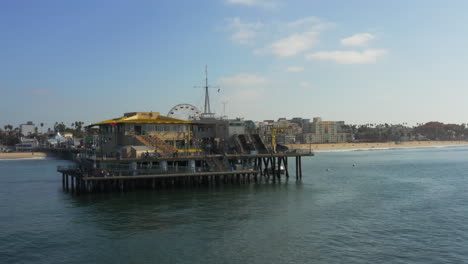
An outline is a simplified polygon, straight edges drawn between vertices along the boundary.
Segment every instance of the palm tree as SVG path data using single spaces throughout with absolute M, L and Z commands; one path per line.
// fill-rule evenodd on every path
M 10 133 L 13 128 L 13 126 L 9 124 L 4 126 L 6 132 L 8 130 Z

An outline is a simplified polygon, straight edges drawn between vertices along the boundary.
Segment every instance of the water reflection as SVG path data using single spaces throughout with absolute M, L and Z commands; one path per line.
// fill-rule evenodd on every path
M 260 218 L 270 217 L 274 212 L 269 209 L 273 206 L 284 206 L 283 204 L 288 202 L 288 195 L 297 195 L 302 188 L 302 183 L 291 184 L 283 183 L 270 184 L 228 185 L 213 187 L 201 187 L 193 189 L 182 188 L 154 191 L 140 191 L 120 193 L 89 194 L 78 196 L 72 196 L 68 201 L 72 207 L 79 207 L 86 216 L 73 220 L 83 224 L 96 225 L 109 231 L 136 232 L 145 232 L 149 230 L 168 229 L 181 225 L 201 224 L 206 225 L 229 222 L 234 225 L 238 222 Z

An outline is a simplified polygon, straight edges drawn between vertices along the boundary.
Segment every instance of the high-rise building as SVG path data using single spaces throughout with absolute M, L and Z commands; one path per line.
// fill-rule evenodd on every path
M 35 133 L 36 126 L 34 125 L 32 121 L 29 121 L 25 124 L 21 124 L 20 127 L 20 133 L 24 136 L 29 136 Z
M 344 125 L 344 121 L 324 121 L 319 117 L 313 118 L 313 122 L 304 124 L 303 131 L 303 143 L 330 143 L 347 142 L 351 135 L 350 133 L 342 132 L 342 126 Z

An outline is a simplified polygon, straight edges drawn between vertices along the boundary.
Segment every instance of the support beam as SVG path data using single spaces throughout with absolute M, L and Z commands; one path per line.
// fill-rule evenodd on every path
M 299 174 L 301 180 L 302 178 L 302 160 L 300 156 L 299 158 Z
M 281 176 L 281 167 L 282 157 L 278 157 L 277 160 L 278 158 L 277 174 L 279 180 Z

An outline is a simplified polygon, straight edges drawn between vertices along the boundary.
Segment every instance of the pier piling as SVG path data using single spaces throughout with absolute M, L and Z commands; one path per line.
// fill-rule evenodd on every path
M 215 155 L 199 157 L 176 157 L 147 160 L 142 159 L 136 160 L 125 160 L 113 161 L 109 159 L 97 161 L 97 168 L 84 169 L 84 164 L 74 167 L 59 167 L 58 171 L 62 174 L 62 189 L 76 195 L 87 193 L 116 191 L 121 192 L 132 191 L 138 189 L 158 190 L 167 188 L 184 187 L 199 187 L 203 186 L 212 187 L 228 184 L 246 184 L 267 182 L 281 182 L 282 175 L 286 180 L 289 178 L 288 157 L 293 157 L 296 161 L 296 180 L 302 180 L 302 156 L 311 156 L 302 154 L 276 153 L 278 154 L 243 154 L 220 156 Z M 190 160 L 195 160 L 196 168 L 188 166 Z M 136 163 L 137 169 L 129 166 Z M 95 160 L 87 162 L 93 164 Z

